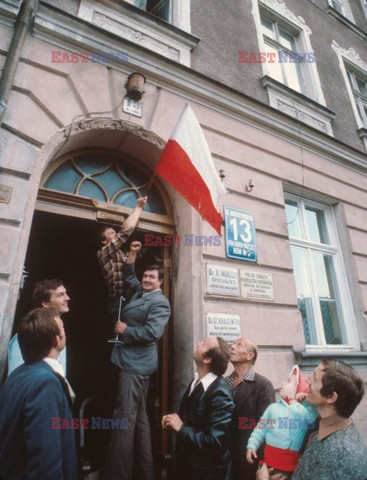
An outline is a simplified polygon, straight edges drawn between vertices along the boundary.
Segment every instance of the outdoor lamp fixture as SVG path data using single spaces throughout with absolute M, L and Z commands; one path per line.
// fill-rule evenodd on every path
M 140 101 L 142 97 L 144 92 L 143 90 L 146 80 L 145 76 L 139 73 L 134 72 L 130 74 L 127 80 L 127 82 L 125 86 L 127 91 L 127 96 L 136 101 Z
M 219 172 L 219 176 L 221 180 L 222 182 L 225 177 L 225 174 L 223 169 L 220 169 Z
M 253 189 L 255 185 L 252 179 L 249 179 L 248 183 L 245 188 L 248 193 L 252 192 Z

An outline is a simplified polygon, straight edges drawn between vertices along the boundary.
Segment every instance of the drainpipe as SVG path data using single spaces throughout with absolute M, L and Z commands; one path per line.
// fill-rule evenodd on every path
M 38 0 L 23 0 L 16 21 L 13 35 L 0 80 L 0 126 L 1 126 L 7 106 L 8 101 L 14 80 L 22 50 L 23 45 L 28 32 L 30 31 L 33 18 L 38 8 Z

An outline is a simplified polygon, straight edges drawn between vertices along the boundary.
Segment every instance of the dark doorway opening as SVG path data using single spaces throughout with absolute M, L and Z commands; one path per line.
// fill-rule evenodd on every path
M 98 248 L 96 222 L 79 218 L 35 211 L 25 263 L 25 267 L 29 274 L 19 298 L 15 319 L 15 327 L 20 318 L 32 308 L 31 295 L 36 282 L 43 279 L 57 278 L 62 281 L 71 299 L 69 303 L 70 311 L 62 317 L 64 322 L 67 339 L 67 376 L 76 394 L 76 400 L 74 416 L 79 417 L 79 407 L 84 399 L 97 393 L 96 410 L 91 409 L 89 415 L 110 418 L 112 405 L 108 398 L 108 387 L 111 377 L 111 365 L 110 358 L 112 347 L 106 340 L 113 336 L 107 316 L 107 290 L 97 261 L 96 252 Z M 161 404 L 161 380 L 159 371 L 156 378 L 152 378 L 149 399 L 154 448 L 159 449 L 159 437 L 156 423 L 160 413 L 156 406 Z M 108 431 L 101 430 L 93 436 L 89 434 L 89 438 L 93 469 L 103 467 L 108 441 Z M 163 263 L 163 247 L 156 246 L 143 248 L 143 256 L 137 260 L 136 270 L 139 278 L 144 265 L 155 263 Z M 128 241 L 139 240 L 144 244 L 144 233 L 136 230 Z

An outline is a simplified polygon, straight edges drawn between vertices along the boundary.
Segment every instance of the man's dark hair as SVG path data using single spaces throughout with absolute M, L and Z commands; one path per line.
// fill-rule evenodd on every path
M 25 362 L 33 362 L 40 361 L 48 355 L 53 345 L 54 338 L 61 333 L 58 325 L 55 320 L 55 318 L 58 314 L 57 310 L 53 308 L 36 308 L 28 313 L 21 321 L 18 327 L 18 339 L 21 352 Z
M 43 302 L 49 302 L 51 297 L 51 291 L 55 290 L 64 284 L 58 279 L 55 279 L 47 280 L 48 279 L 37 282 L 34 290 L 32 296 L 32 300 L 33 308 L 41 308 Z
M 115 226 L 107 224 L 101 224 L 103 225 L 99 225 L 97 231 L 97 239 L 99 243 L 100 243 L 106 240 L 106 238 L 105 233 L 106 229 L 111 228 L 116 231 L 116 230 Z
M 338 415 L 344 418 L 349 418 L 352 414 L 360 402 L 364 394 L 364 386 L 362 380 L 354 369 L 349 365 L 341 361 L 331 360 L 322 360 L 321 364 L 325 367 L 325 371 L 322 377 L 322 387 L 320 390 L 320 394 L 326 398 L 334 392 L 338 395 L 338 397 L 334 405 Z
M 219 346 L 210 349 L 204 353 L 203 358 L 210 358 L 211 362 L 209 367 L 211 372 L 216 375 L 220 376 L 224 374 L 227 368 L 230 356 L 230 348 L 228 344 L 224 339 L 220 337 L 216 337 L 218 341 Z
M 143 273 L 143 275 L 146 271 L 151 270 L 157 270 L 158 272 L 158 278 L 159 280 L 163 280 L 164 276 L 164 271 L 162 267 L 158 265 L 154 264 L 155 265 L 149 265 L 144 268 Z

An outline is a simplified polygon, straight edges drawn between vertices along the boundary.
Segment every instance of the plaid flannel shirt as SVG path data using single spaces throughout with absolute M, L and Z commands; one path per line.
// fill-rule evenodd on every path
M 122 268 L 127 258 L 120 249 L 126 242 L 133 230 L 133 228 L 124 223 L 123 224 L 115 239 L 97 251 L 97 255 L 108 289 L 108 296 L 119 296 L 124 295 L 124 284 Z

